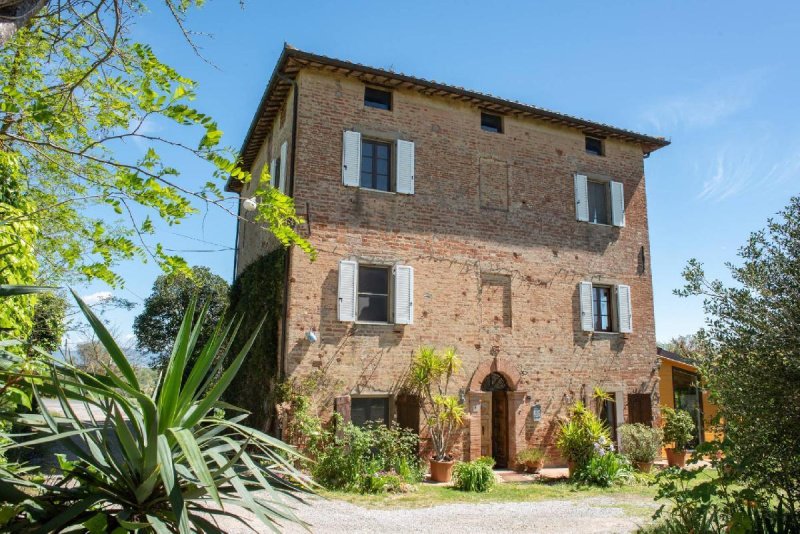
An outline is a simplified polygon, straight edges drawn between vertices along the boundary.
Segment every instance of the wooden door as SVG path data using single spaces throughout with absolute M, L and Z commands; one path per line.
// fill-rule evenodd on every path
M 646 393 L 644 394 L 628 394 L 628 423 L 640 423 L 649 426 L 653 426 L 652 402 L 651 395 Z
M 508 467 L 508 412 L 507 391 L 492 391 L 492 456 L 495 460 L 497 467 Z

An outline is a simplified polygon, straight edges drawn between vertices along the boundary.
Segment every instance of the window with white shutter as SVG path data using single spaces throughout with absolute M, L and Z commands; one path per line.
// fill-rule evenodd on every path
M 593 307 L 592 284 L 589 282 L 580 282 L 579 287 L 580 310 L 581 316 L 581 327 L 583 331 L 588 331 L 590 332 L 594 330 L 593 317 Z
M 618 285 L 616 289 L 617 299 L 618 321 L 619 326 L 618 330 L 622 333 L 632 333 L 632 318 L 631 295 L 630 287 L 626 285 Z
M 360 184 L 361 173 L 360 169 L 361 161 L 361 133 L 353 131 L 344 131 L 343 136 L 342 180 L 344 185 L 358 187 Z
M 270 175 L 270 184 L 273 188 L 278 186 L 277 176 L 276 174 L 277 168 L 276 163 L 277 159 L 272 159 L 270 163 L 269 171 Z
M 625 206 L 623 184 L 619 182 L 610 181 L 611 200 L 612 222 L 613 226 L 624 227 L 625 225 Z
M 358 272 L 358 262 L 347 260 L 341 260 L 339 264 L 338 291 L 338 320 L 345 322 L 352 322 L 356 320 L 356 302 L 357 298 L 356 287 L 356 280 Z
M 413 297 L 414 287 L 413 268 L 406 265 L 397 265 L 394 270 L 394 323 L 399 324 L 413 324 Z
M 281 146 L 280 151 L 280 165 L 278 187 L 281 193 L 287 194 L 286 181 L 286 169 L 287 155 L 288 143 L 284 142 Z
M 406 194 L 414 194 L 415 152 L 415 145 L 412 141 L 398 140 L 396 147 L 396 189 L 397 193 Z
M 575 188 L 576 217 L 578 221 L 589 222 L 588 178 L 584 175 L 576 174 L 574 178 Z

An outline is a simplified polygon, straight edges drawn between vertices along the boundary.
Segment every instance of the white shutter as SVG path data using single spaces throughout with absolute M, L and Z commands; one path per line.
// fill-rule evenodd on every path
M 269 185 L 273 187 L 277 187 L 277 184 L 275 182 L 276 162 L 276 159 L 272 159 L 270 163 L 269 171 L 270 177 Z
M 356 279 L 358 271 L 358 262 L 347 260 L 341 260 L 339 264 L 338 295 L 338 321 L 351 322 L 356 321 L 356 312 L 357 310 Z
M 360 184 L 361 143 L 361 133 L 353 131 L 344 131 L 343 137 L 342 177 L 344 185 L 358 187 Z
M 397 193 L 406 194 L 414 194 L 415 146 L 413 142 L 398 139 L 396 153 L 396 189 Z
M 575 189 L 576 217 L 578 221 L 589 222 L 588 184 L 586 175 L 576 174 L 574 179 Z
M 278 187 L 281 193 L 287 194 L 286 184 L 287 176 L 286 178 L 287 158 L 287 150 L 288 146 L 287 142 L 283 142 L 281 146 L 280 151 L 280 171 L 279 182 Z
M 413 324 L 413 294 L 414 290 L 413 275 L 413 268 L 406 265 L 399 265 L 394 267 L 394 323 L 399 324 Z
M 611 181 L 610 184 L 611 197 L 612 217 L 612 223 L 614 226 L 623 227 L 625 226 L 625 207 L 623 183 Z
M 590 332 L 594 330 L 593 319 L 593 309 L 592 286 L 591 282 L 580 282 L 579 287 L 580 308 L 581 320 L 581 330 Z
M 617 297 L 617 311 L 619 319 L 619 332 L 624 333 L 632 333 L 632 312 L 630 287 L 626 285 L 618 285 L 616 289 Z

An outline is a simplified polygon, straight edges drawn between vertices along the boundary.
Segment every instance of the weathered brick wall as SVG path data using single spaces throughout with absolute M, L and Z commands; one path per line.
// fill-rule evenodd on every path
M 313 264 L 302 252 L 294 249 L 290 275 L 287 376 L 301 376 L 316 370 L 328 378 L 319 390 L 325 412 L 332 410 L 332 395 L 398 391 L 415 349 L 421 345 L 456 346 L 465 363 L 454 389 L 465 388 L 478 366 L 496 358 L 519 373 L 515 391 L 528 393 L 516 414 L 514 441 L 519 445 L 552 443 L 557 420 L 571 401 L 588 397 L 595 385 L 625 393 L 654 391 L 657 376 L 645 187 L 641 147 L 608 139 L 604 158 L 585 154 L 582 132 L 515 117 L 505 117 L 503 135 L 481 131 L 479 110 L 473 106 L 402 90 L 394 90 L 392 112 L 363 107 L 363 85 L 357 80 L 306 70 L 299 74 L 300 97 L 295 197 L 298 205 L 310 204 L 310 239 L 320 254 Z M 382 263 L 403 262 L 415 268 L 415 316 L 413 325 L 374 325 L 337 322 L 337 262 L 349 258 Z M 410 196 L 344 187 L 341 180 L 342 130 L 353 129 L 389 139 L 407 139 L 416 142 L 415 194 Z M 579 326 L 578 282 L 630 285 L 632 294 L 633 334 L 617 333 L 586 335 Z M 576 172 L 604 175 L 625 183 L 626 228 L 576 222 L 573 177 Z M 541 404 L 542 420 L 535 424 L 528 416 L 532 405 Z M 303 336 L 308 329 L 318 330 L 319 342 L 311 345 Z M 507 192 L 497 190 L 498 184 L 506 184 Z

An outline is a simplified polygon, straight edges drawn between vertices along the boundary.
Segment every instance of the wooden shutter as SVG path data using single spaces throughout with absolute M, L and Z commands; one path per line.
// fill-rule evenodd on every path
M 405 428 L 419 434 L 420 426 L 420 406 L 419 397 L 415 395 L 405 394 L 401 394 L 396 397 L 395 401 L 395 405 L 397 416 L 397 423 L 401 428 Z
M 616 287 L 618 322 L 619 327 L 618 330 L 622 333 L 632 333 L 632 319 L 631 296 L 630 287 L 626 285 L 619 285 Z
M 286 182 L 287 154 L 288 143 L 284 142 L 281 146 L 280 151 L 280 169 L 279 182 L 278 187 L 281 193 L 287 194 Z
M 625 205 L 623 183 L 611 181 L 610 184 L 611 199 L 612 223 L 614 226 L 623 227 L 625 226 Z
M 652 404 L 651 394 L 644 393 L 646 394 L 628 394 L 628 422 L 632 424 L 635 423 L 640 423 L 651 427 L 653 423 Z
M 590 332 L 594 330 L 593 304 L 592 293 L 592 284 L 589 282 L 580 282 L 579 287 L 580 308 L 581 320 L 581 330 Z
M 358 187 L 360 184 L 361 143 L 361 133 L 353 131 L 344 131 L 343 137 L 342 177 L 344 185 Z
M 578 221 L 589 222 L 588 182 L 586 175 L 576 174 L 574 179 L 575 183 L 575 193 L 576 217 Z
M 273 187 L 277 187 L 277 184 L 275 182 L 276 162 L 276 159 L 272 159 L 270 163 L 269 170 L 270 177 L 269 178 L 269 185 Z
M 358 271 L 358 265 L 356 261 L 342 260 L 339 264 L 338 293 L 338 320 L 345 322 L 352 322 L 356 320 L 356 279 Z
M 413 271 L 412 267 L 405 265 L 399 265 L 394 267 L 394 324 L 413 324 L 413 292 L 414 288 Z
M 334 398 L 334 411 L 340 415 L 342 419 L 342 425 L 336 428 L 337 437 L 341 437 L 342 435 L 344 425 L 351 422 L 351 397 L 347 394 L 342 396 L 338 396 Z
M 396 150 L 396 192 L 403 194 L 414 194 L 415 151 L 415 146 L 412 141 L 398 140 Z

